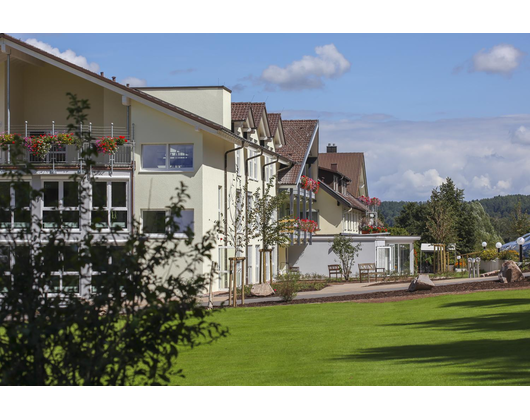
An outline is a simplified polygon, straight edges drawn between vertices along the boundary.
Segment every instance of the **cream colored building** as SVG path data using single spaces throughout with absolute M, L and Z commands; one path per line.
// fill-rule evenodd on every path
M 128 141 L 113 155 L 99 155 L 94 169 L 98 191 L 104 196 L 103 211 L 98 216 L 106 233 L 111 226 L 121 226 L 127 232 L 133 228 L 133 218 L 140 221 L 140 227 L 153 241 L 164 234 L 160 227 L 175 189 L 182 182 L 187 186 L 190 197 L 181 224 L 191 226 L 199 239 L 227 214 L 237 212 L 234 206 L 235 191 L 247 185 L 250 193 L 263 188 L 264 181 L 275 177 L 280 166 L 291 166 L 291 160 L 275 153 L 283 144 L 283 134 L 277 130 L 271 134 L 265 106 L 252 105 L 244 119 L 234 120 L 230 89 L 221 86 L 188 88 L 134 88 L 117 83 L 114 78 L 91 72 L 6 35 L 0 35 L 0 132 L 17 133 L 27 136 L 66 131 L 68 99 L 66 93 L 71 92 L 90 103 L 87 122 L 81 130 L 91 132 L 94 137 L 123 135 Z M 45 218 L 49 211 L 63 211 L 74 219 L 72 229 L 82 235 L 83 218 L 65 206 L 63 199 L 70 187 L 69 176 L 79 170 L 80 162 L 74 145 L 51 151 L 43 161 L 34 161 L 35 168 L 28 180 L 35 188 L 47 188 L 58 196 L 59 207 L 53 208 L 52 203 L 41 202 L 34 210 L 37 216 Z M 221 232 L 212 259 L 220 264 L 222 274 L 214 284 L 214 290 L 227 288 L 225 257 L 235 254 Z M 248 283 L 257 283 L 257 258 L 260 241 L 255 238 L 243 252 L 249 260 Z M 12 170 L 9 153 L 0 153 L 0 170 Z M 86 293 L 90 278 L 81 280 L 77 288 L 80 294 Z M 202 269 L 208 273 L 211 268 L 209 261 Z M 34 160 L 28 153 L 27 160 Z M 119 246 L 119 234 L 115 245 Z M 277 254 L 275 249 L 275 269 Z

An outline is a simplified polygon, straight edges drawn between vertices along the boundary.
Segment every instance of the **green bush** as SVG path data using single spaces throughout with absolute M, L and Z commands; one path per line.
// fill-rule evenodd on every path
M 505 251 L 501 251 L 499 254 L 499 258 L 503 260 L 509 260 L 518 261 L 519 257 L 519 253 L 517 251 L 511 250 L 507 250 Z
M 282 276 L 283 280 L 274 284 L 274 290 L 282 299 L 284 301 L 288 302 L 293 300 L 299 290 L 300 273 L 294 272 L 288 272 Z
M 482 261 L 492 261 L 497 259 L 498 257 L 499 259 L 499 254 L 497 250 L 495 249 L 485 249 L 480 255 L 480 257 Z

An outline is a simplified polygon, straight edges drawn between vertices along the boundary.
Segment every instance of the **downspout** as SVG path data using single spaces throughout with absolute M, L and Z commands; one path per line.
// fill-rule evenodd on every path
M 225 245 L 227 242 L 228 230 L 227 223 L 227 219 L 228 205 L 227 201 L 228 197 L 227 190 L 227 166 L 228 154 L 243 149 L 244 145 L 244 141 L 241 141 L 241 146 L 230 150 L 226 151 L 224 157 L 224 221 L 223 219 L 224 225 L 224 235 Z M 227 247 L 224 256 L 224 266 L 226 270 L 228 266 L 228 258 Z M 231 303 L 232 290 L 231 283 L 229 280 L 229 307 Z
M 11 125 L 11 120 L 10 99 L 10 52 L 8 52 L 7 55 L 7 134 L 12 134 L 10 133 Z
M 249 244 L 248 231 L 248 162 L 253 159 L 259 158 L 263 155 L 263 151 L 264 150 L 260 149 L 260 154 L 250 157 L 245 159 L 245 255 L 246 257 L 245 262 L 245 266 L 248 267 L 248 242 Z M 242 281 L 242 304 L 244 304 L 244 285 Z M 248 279 L 245 273 L 245 279 L 248 283 Z

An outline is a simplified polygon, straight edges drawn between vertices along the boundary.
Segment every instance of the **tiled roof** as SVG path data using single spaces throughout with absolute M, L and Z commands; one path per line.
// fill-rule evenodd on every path
M 279 154 L 300 164 L 303 163 L 307 151 L 311 144 L 311 140 L 319 120 L 282 120 L 285 138 L 285 145 L 277 150 Z M 298 177 L 301 165 L 296 165 L 279 178 L 279 184 L 295 184 Z
M 263 102 L 259 103 L 252 103 L 250 104 L 252 111 L 254 120 L 255 128 L 259 127 L 263 114 L 263 112 L 265 109 L 265 104 L 266 103 Z M 269 121 L 265 121 L 266 125 Z
M 248 118 L 249 110 L 251 105 L 250 102 L 233 102 L 231 105 L 231 117 L 232 121 L 244 121 Z
M 279 113 L 268 113 L 269 126 L 271 131 L 271 136 L 274 136 L 278 128 L 280 119 L 281 119 L 281 114 Z
M 364 153 L 319 153 L 319 166 L 331 170 L 331 164 L 337 164 L 337 171 L 345 175 L 351 179 L 351 183 L 348 185 L 347 190 L 351 195 L 356 196 L 358 195 L 359 187 L 359 181 L 361 177 L 361 171 L 363 170 L 364 162 Z
M 332 188 L 326 184 L 321 182 L 319 185 L 331 195 L 336 197 L 340 201 L 344 204 L 351 207 L 359 210 L 364 211 L 368 210 L 366 206 L 359 201 L 348 193 L 344 194 L 340 193 Z

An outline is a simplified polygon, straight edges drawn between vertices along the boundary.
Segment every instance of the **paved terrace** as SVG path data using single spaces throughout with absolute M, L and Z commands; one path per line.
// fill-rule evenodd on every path
M 410 282 L 395 283 L 387 282 L 374 282 L 370 283 L 348 283 L 331 285 L 319 291 L 315 291 L 299 292 L 294 300 L 298 300 L 327 297 L 367 294 L 377 292 L 385 292 L 401 290 L 407 290 L 409 286 Z M 493 281 L 498 280 L 497 276 L 490 277 L 470 278 L 447 279 L 441 280 L 433 280 L 435 285 L 446 285 L 470 283 L 476 282 Z M 245 303 L 252 303 L 281 301 L 280 297 L 273 296 L 262 298 L 245 298 Z M 224 293 L 214 295 L 214 306 L 228 305 L 228 293 Z M 208 296 L 204 296 L 201 301 L 206 304 L 208 300 Z M 530 276 L 530 273 L 525 273 L 526 278 Z M 237 299 L 238 305 L 242 302 Z

